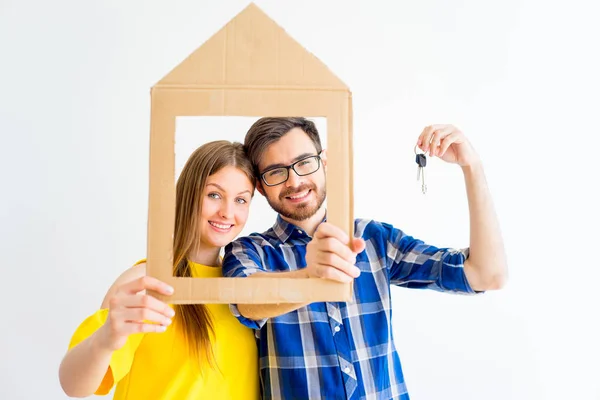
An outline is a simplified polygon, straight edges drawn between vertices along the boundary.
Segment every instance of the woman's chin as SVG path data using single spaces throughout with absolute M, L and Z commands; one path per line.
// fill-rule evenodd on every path
M 235 237 L 235 235 L 231 233 L 226 233 L 228 234 L 223 234 L 211 235 L 211 237 L 207 238 L 209 240 L 205 240 L 205 245 L 210 246 L 216 248 L 220 248 L 224 247 L 232 241 Z

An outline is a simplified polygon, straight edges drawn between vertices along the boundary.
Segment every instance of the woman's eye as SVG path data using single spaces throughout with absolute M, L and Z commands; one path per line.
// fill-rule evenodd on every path
M 210 193 L 209 192 L 208 197 L 215 199 L 219 199 L 220 197 L 221 196 L 217 193 Z
M 248 202 L 243 198 L 239 198 L 235 200 L 240 204 L 245 204 Z

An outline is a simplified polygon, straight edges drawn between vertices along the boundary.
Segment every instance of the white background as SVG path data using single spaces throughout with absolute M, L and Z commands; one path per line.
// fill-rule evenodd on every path
M 394 289 L 394 331 L 412 400 L 447 399 L 600 399 L 599 283 L 598 184 L 599 115 L 598 6 L 592 1 L 551 2 L 539 0 L 475 1 L 297 1 L 265 0 L 256 3 L 351 87 L 354 97 L 356 215 L 393 223 L 410 234 L 440 246 L 466 246 L 469 239 L 467 207 L 461 170 L 433 159 L 427 168 L 429 192 L 423 197 L 416 182 L 413 145 L 425 124 L 450 122 L 462 128 L 482 156 L 504 234 L 510 267 L 510 281 L 505 290 L 476 298 Z M 1 314 L 0 323 L 0 399 L 64 399 L 57 378 L 58 366 L 74 329 L 85 316 L 97 309 L 108 287 L 120 272 L 145 255 L 148 176 L 149 88 L 248 4 L 244 1 L 32 1 L 0 0 L 0 216 Z M 273 222 L 271 213 L 264 218 L 264 230 Z

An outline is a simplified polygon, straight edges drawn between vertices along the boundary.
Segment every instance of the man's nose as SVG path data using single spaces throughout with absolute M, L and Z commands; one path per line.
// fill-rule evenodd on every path
M 289 187 L 296 187 L 300 185 L 303 181 L 303 177 L 299 176 L 292 168 L 288 172 L 288 179 L 286 182 L 286 186 Z

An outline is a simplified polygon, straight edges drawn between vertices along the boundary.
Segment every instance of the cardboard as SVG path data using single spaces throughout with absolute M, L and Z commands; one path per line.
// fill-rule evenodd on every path
M 151 89 L 150 165 L 147 274 L 172 285 L 176 292 L 171 296 L 153 295 L 169 303 L 228 303 L 263 304 L 331 301 L 350 301 L 352 297 L 352 285 L 321 279 L 241 278 L 187 278 L 173 277 L 173 234 L 175 215 L 175 118 L 179 116 L 294 116 L 326 117 L 327 121 L 328 156 L 327 187 L 328 221 L 342 228 L 349 236 L 353 237 L 353 186 L 352 109 L 351 93 L 347 86 L 313 55 L 307 51 L 255 5 L 251 4 L 170 72 Z

